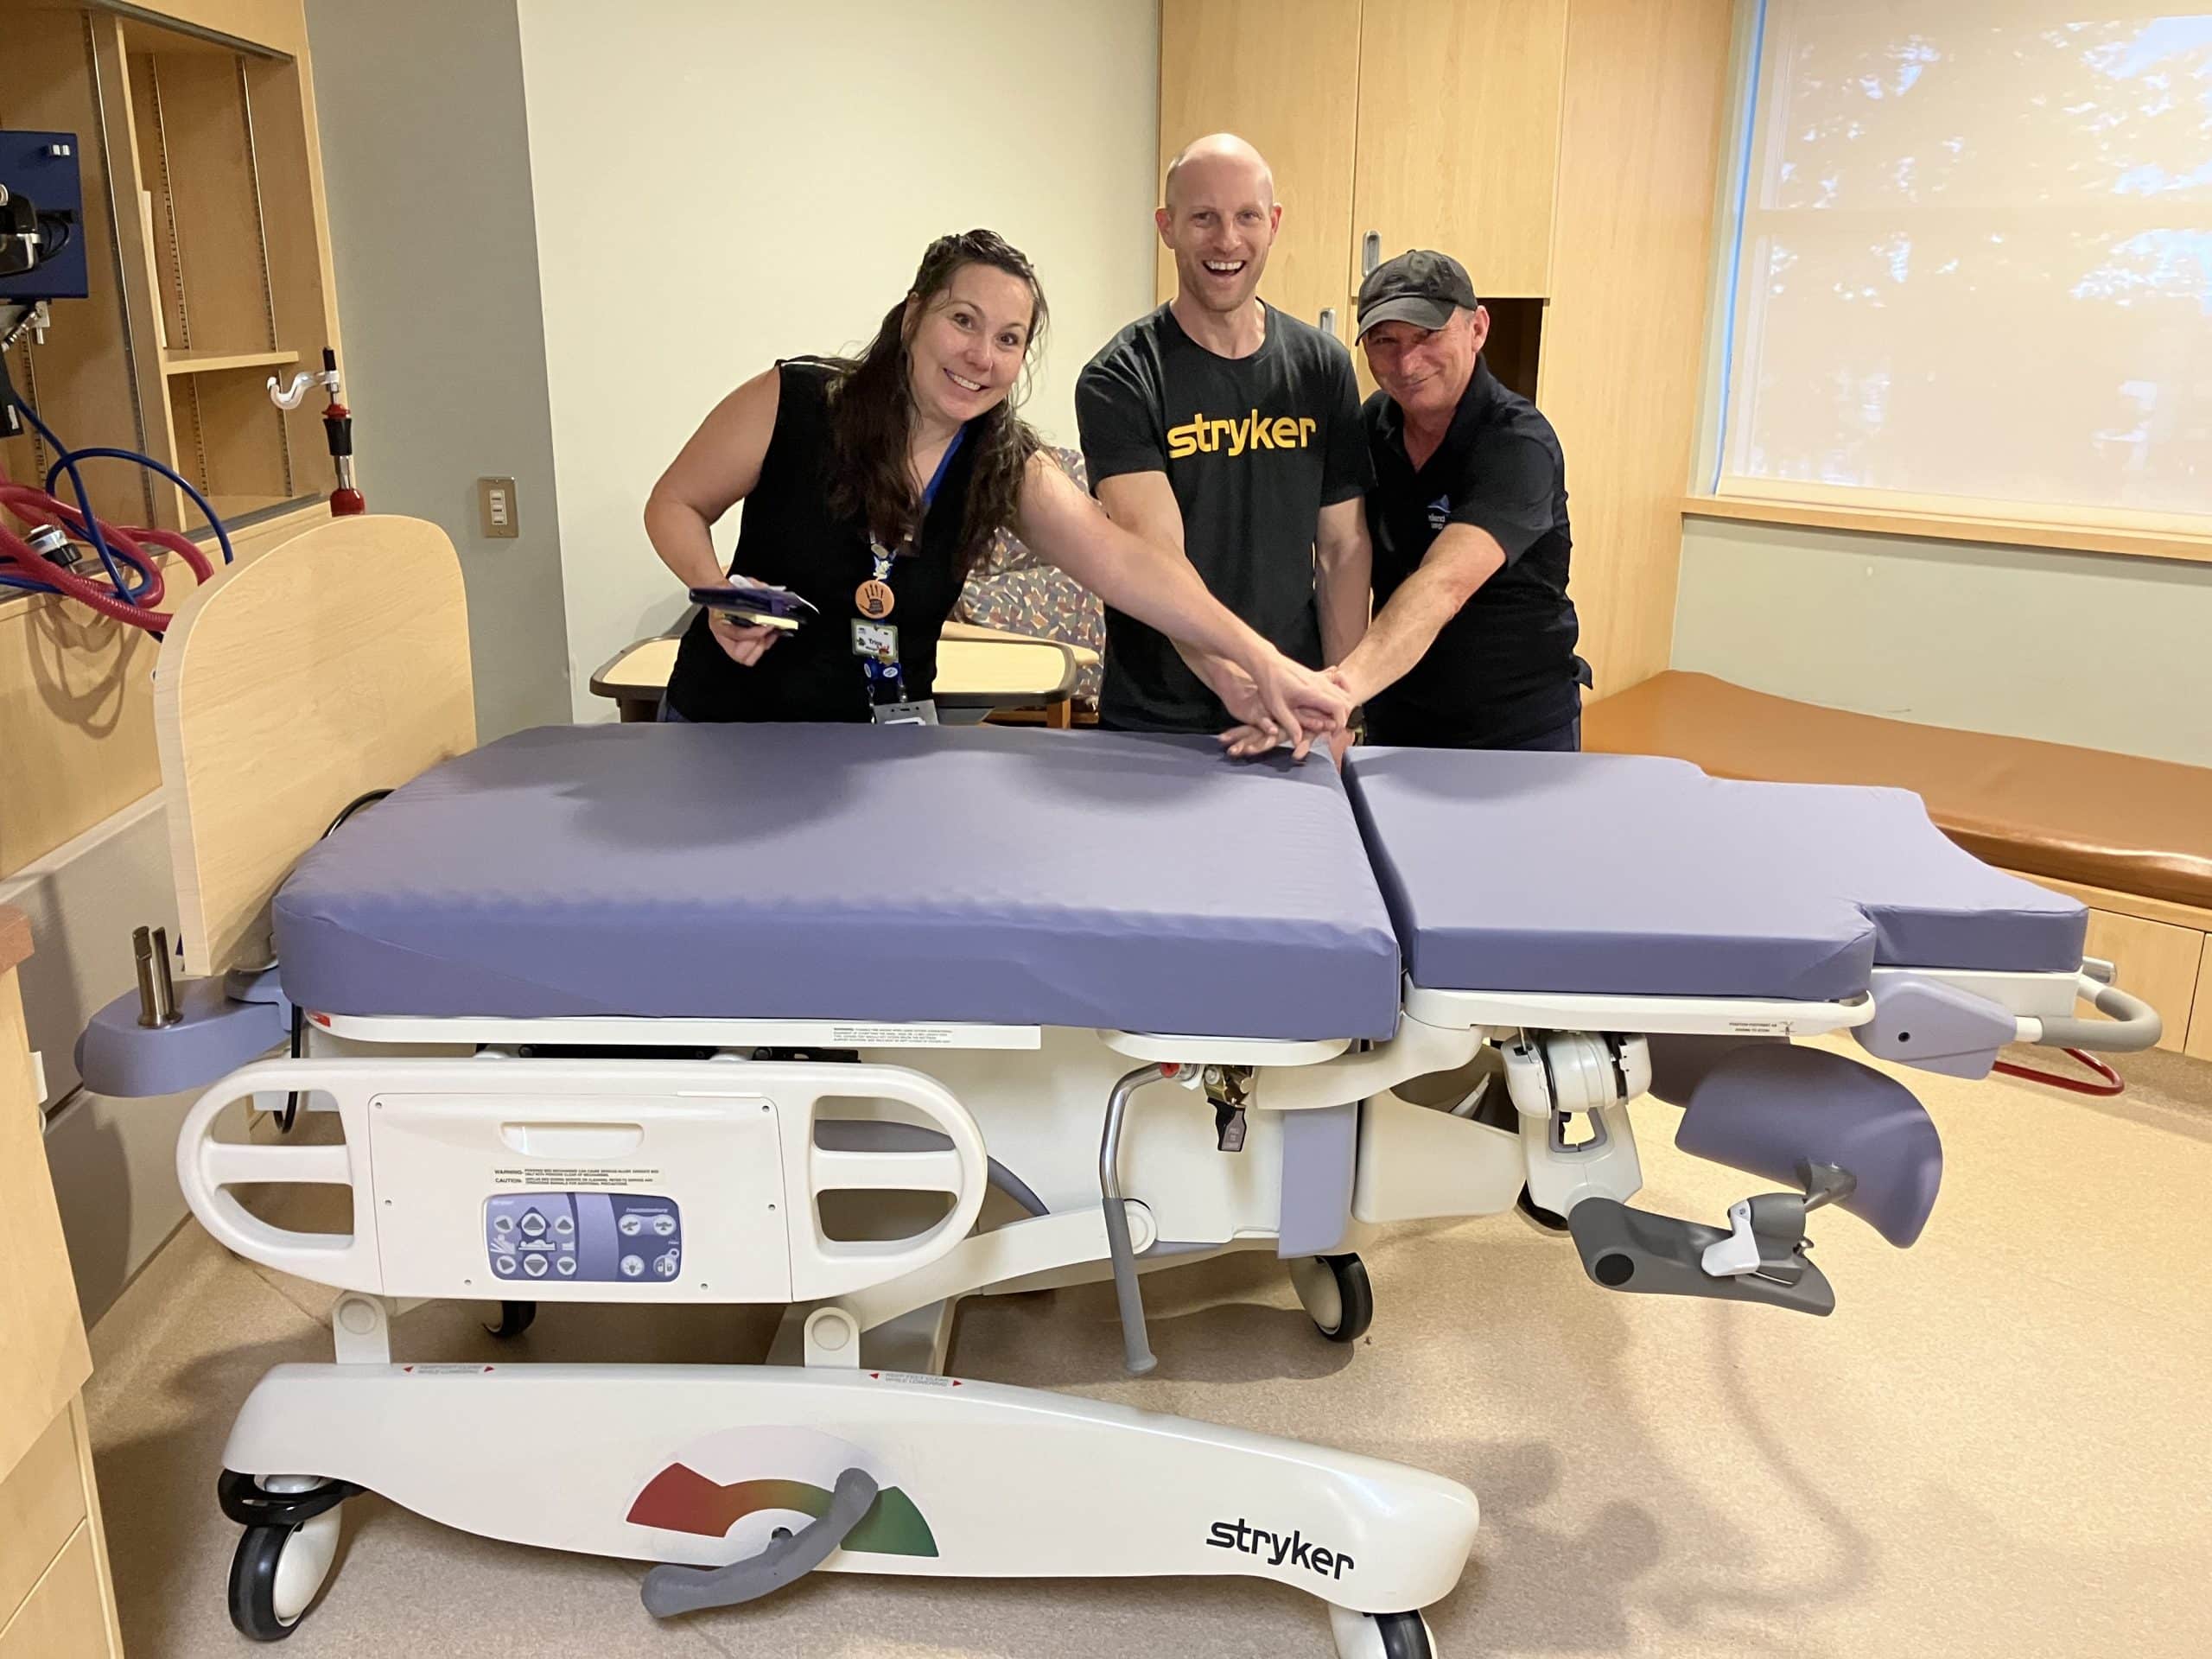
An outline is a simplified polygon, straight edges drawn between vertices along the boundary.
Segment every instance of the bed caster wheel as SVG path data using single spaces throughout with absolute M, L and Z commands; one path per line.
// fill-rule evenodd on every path
M 1525 1183 L 1516 1200 L 1516 1210 L 1537 1230 L 1548 1236 L 1571 1236 L 1571 1230 L 1566 1217 L 1536 1204 Z
M 486 1323 L 484 1328 L 494 1337 L 505 1339 L 518 1337 L 531 1328 L 537 1312 L 537 1303 L 529 1300 L 503 1300 L 500 1305 L 501 1312 L 497 1324 Z
M 1424 1617 L 1419 1611 L 1376 1615 L 1359 1614 L 1332 1605 L 1329 1611 L 1339 1659 L 1436 1659 L 1436 1645 Z
M 1291 1264 L 1291 1278 L 1300 1300 L 1323 1336 L 1334 1342 L 1351 1343 L 1367 1332 L 1375 1314 L 1372 1291 L 1363 1263 L 1356 1253 L 1300 1258 Z
M 245 1528 L 234 1554 L 228 1585 L 229 1606 L 234 1627 L 251 1640 L 265 1643 L 285 1639 L 296 1630 L 326 1580 L 334 1560 L 340 1531 L 340 1511 L 334 1507 L 297 1525 L 260 1525 Z

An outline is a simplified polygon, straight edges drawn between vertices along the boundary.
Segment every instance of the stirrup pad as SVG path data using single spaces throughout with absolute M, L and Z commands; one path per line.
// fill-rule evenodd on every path
M 859 1468 L 849 1468 L 838 1475 L 827 1510 L 817 1519 L 788 1537 L 777 1540 L 754 1556 L 717 1567 L 702 1568 L 664 1563 L 649 1570 L 643 1583 L 640 1595 L 648 1611 L 658 1618 L 734 1605 L 761 1598 L 801 1578 L 829 1559 L 874 1505 L 879 1490 L 875 1478 Z
M 1940 1188 L 1942 1160 L 1940 1138 L 1932 1119 L 1908 1089 L 1886 1075 L 1841 1055 L 1808 1047 L 1755 1046 L 1730 1052 L 1714 1064 L 1694 1090 L 1675 1139 L 1683 1151 L 1796 1188 L 1801 1162 L 1833 1165 L 1854 1175 L 1857 1187 L 1839 1206 L 1859 1217 L 1899 1249 L 1914 1243 L 1929 1218 Z

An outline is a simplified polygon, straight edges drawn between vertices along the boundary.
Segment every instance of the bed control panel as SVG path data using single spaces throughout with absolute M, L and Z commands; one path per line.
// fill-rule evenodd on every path
M 681 1208 L 672 1198 L 645 1192 L 499 1192 L 484 1202 L 485 1247 L 493 1276 L 503 1281 L 520 1283 L 548 1280 L 573 1282 L 675 1283 L 683 1268 Z

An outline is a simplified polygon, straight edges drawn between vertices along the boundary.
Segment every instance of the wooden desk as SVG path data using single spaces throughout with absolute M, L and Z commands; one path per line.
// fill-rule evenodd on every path
M 972 723 L 998 710 L 1042 708 L 1048 725 L 1062 727 L 1071 724 L 1071 700 L 1084 653 L 1058 642 L 994 632 L 968 625 L 949 624 L 940 638 L 935 699 L 945 723 Z M 588 683 L 593 693 L 616 701 L 622 721 L 652 721 L 675 661 L 679 639 L 672 634 L 634 642 L 596 671 Z
M 43 1146 L 43 1119 L 33 1076 L 16 969 L 33 950 L 29 925 L 20 911 L 0 906 L 0 1659 L 116 1659 L 123 1653 L 81 1392 L 92 1363 Z

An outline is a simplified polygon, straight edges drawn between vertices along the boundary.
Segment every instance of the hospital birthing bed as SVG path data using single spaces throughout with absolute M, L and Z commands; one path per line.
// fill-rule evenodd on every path
M 946 1373 L 952 1313 L 962 1297 L 1114 1276 L 1132 1370 L 1149 1370 L 1142 1276 L 1230 1249 L 1274 1249 L 1324 1335 L 1355 1337 L 1373 1312 L 1357 1253 L 1394 1221 L 1526 1210 L 1558 1220 L 1596 1286 L 1829 1311 L 1835 1293 L 1806 1253 L 1807 1213 L 1833 1204 L 1906 1247 L 1929 1221 L 1942 1173 L 1937 1128 L 1893 1075 L 1789 1037 L 1848 1031 L 1878 1057 L 1972 1077 L 2014 1039 L 2145 1046 L 2157 1015 L 2084 968 L 2080 906 L 1979 865 L 1897 792 L 1719 783 L 1682 763 L 1619 757 L 1356 751 L 1349 766 L 1228 764 L 1210 741 L 1009 729 L 637 726 L 529 730 L 362 786 L 391 790 L 291 852 L 228 967 L 211 953 L 150 1027 L 126 998 L 87 1030 L 81 1062 L 95 1088 L 145 1094 L 208 1084 L 180 1135 L 178 1173 L 195 1216 L 238 1254 L 336 1287 L 334 1363 L 277 1366 L 244 1402 L 226 1450 L 219 1497 L 242 1532 L 230 1590 L 238 1628 L 268 1640 L 294 1629 L 329 1571 L 343 1500 L 362 1489 L 486 1536 L 651 1561 L 644 1597 L 658 1615 L 747 1601 L 811 1570 L 995 1577 L 1254 1574 L 1318 1596 L 1344 1656 L 1429 1654 L 1422 1611 L 1455 1585 L 1475 1539 L 1477 1500 L 1459 1482 L 1337 1450 Z M 788 1309 L 768 1364 L 754 1367 L 448 1363 L 392 1351 L 393 1313 L 422 1299 L 537 1301 L 771 1303 Z M 1652 1094 L 1688 1151 L 1747 1171 L 1760 1185 L 1716 1225 L 1643 1211 L 1630 1101 Z M 246 1208 L 233 1188 L 295 1181 L 347 1190 L 349 1233 L 296 1233 Z M 1409 1103 L 1396 1087 L 1464 1066 L 1487 1044 L 1503 1051 L 1507 1100 L 1465 1114 Z M 247 1139 L 235 1108 L 245 1100 L 327 1114 L 331 1143 Z

